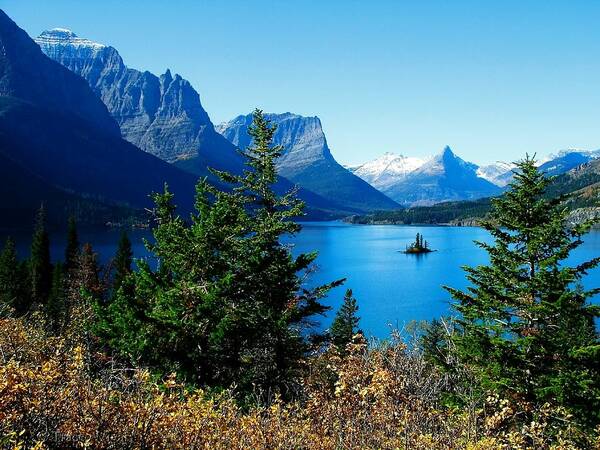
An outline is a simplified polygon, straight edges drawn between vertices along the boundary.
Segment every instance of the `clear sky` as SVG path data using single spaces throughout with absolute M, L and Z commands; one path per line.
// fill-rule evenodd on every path
M 600 149 L 600 1 L 508 1 L 350 1 L 275 0 L 271 1 L 133 0 L 0 0 L 0 7 L 33 37 L 48 28 L 65 27 L 80 35 L 116 47 L 129 67 L 163 73 L 167 67 L 191 81 L 215 124 L 259 107 L 269 112 L 292 112 L 320 117 L 334 156 L 342 163 L 358 163 L 391 151 L 419 157 L 438 152 L 448 143 L 461 157 L 479 163 L 516 159 L 528 152 L 542 155 L 569 147 Z

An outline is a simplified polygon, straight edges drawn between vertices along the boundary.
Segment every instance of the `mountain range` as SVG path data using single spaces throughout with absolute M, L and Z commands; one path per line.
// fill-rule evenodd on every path
M 490 196 L 475 200 L 467 200 L 437 203 L 431 206 L 418 206 L 392 211 L 377 211 L 367 215 L 347 217 L 348 222 L 362 224 L 445 224 L 473 226 L 478 224 L 488 215 L 492 208 L 492 202 Z M 567 220 L 572 223 L 578 223 L 600 217 L 600 158 L 594 158 L 589 161 L 553 177 L 548 187 L 546 194 L 547 199 L 563 196 L 565 207 L 571 212 Z M 574 153 L 568 150 L 565 154 Z
M 447 147 L 437 156 L 420 158 L 400 155 L 389 152 L 364 164 L 348 167 L 348 169 L 402 205 L 407 206 L 428 205 L 450 201 L 473 200 L 500 193 L 512 180 L 515 163 L 499 162 L 482 166 L 462 160 Z M 600 150 L 586 151 L 568 148 L 539 161 L 539 168 L 550 176 L 560 175 L 588 162 L 600 158 Z
M 140 148 L 183 169 L 198 175 L 206 175 L 208 167 L 240 173 L 244 164 L 237 148 L 244 149 L 251 143 L 246 129 L 252 120 L 252 115 L 240 116 L 226 125 L 220 125 L 218 134 L 201 104 L 199 96 L 190 83 L 177 74 L 173 76 L 169 70 L 160 76 L 126 67 L 116 48 L 79 37 L 70 30 L 60 28 L 44 31 L 36 41 L 45 54 L 85 79 L 96 94 L 104 103 L 119 125 L 124 138 Z M 278 166 L 280 175 L 284 178 L 280 183 L 281 190 L 292 187 L 285 179 L 301 187 L 300 195 L 309 203 L 309 207 L 326 211 L 327 216 L 399 207 L 397 204 L 339 165 L 330 153 L 319 119 L 288 114 L 267 116 L 279 126 L 274 140 L 286 148 Z

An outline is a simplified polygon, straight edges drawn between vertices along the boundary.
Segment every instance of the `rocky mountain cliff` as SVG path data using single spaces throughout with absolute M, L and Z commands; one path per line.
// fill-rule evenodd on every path
M 331 154 L 319 117 L 305 117 L 287 112 L 282 114 L 265 114 L 266 118 L 278 126 L 273 139 L 275 143 L 283 146 L 284 151 L 278 163 L 279 174 L 333 202 L 337 202 L 359 211 L 396 208 L 397 204 L 367 183 L 340 165 Z M 236 146 L 244 150 L 251 143 L 247 131 L 252 121 L 252 114 L 239 116 L 228 122 L 218 125 L 215 129 Z
M 242 165 L 241 159 L 231 144 L 215 131 L 212 123 L 202 105 L 198 94 L 188 81 L 168 70 L 160 76 L 128 68 L 115 48 L 79 37 L 69 30 L 58 28 L 44 32 L 35 40 L 46 55 L 85 79 L 91 88 L 104 103 L 117 122 L 125 139 L 142 149 L 168 162 L 181 164 L 185 169 L 198 174 L 206 173 L 206 166 L 239 172 Z

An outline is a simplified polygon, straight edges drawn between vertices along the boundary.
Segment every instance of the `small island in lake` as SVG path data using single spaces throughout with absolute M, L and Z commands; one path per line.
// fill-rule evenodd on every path
M 423 235 L 417 233 L 416 237 L 415 242 L 406 247 L 406 250 L 402 253 L 411 254 L 416 254 L 429 253 L 435 251 L 430 248 L 428 242 L 423 240 Z

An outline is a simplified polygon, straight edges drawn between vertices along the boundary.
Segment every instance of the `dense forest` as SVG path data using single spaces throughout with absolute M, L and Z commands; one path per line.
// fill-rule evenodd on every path
M 134 261 L 128 236 L 123 232 L 115 257 L 107 267 L 100 267 L 91 244 L 80 244 L 75 219 L 70 219 L 63 262 L 51 262 L 44 208 L 38 213 L 29 258 L 20 261 L 11 240 L 6 241 L 0 260 L 0 445 L 9 448 L 434 448 L 504 449 L 509 448 L 593 448 L 600 445 L 600 337 L 595 325 L 600 309 L 588 300 L 600 290 L 584 290 L 581 280 L 600 258 L 572 267 L 564 263 L 592 225 L 591 221 L 568 227 L 563 198 L 548 195 L 553 186 L 529 157 L 519 163 L 511 186 L 502 197 L 471 203 L 473 210 L 489 209 L 483 225 L 493 237 L 493 243 L 475 243 L 490 254 L 490 264 L 464 269 L 472 287 L 465 291 L 444 287 L 453 295 L 455 316 L 417 325 L 410 333 L 393 333 L 387 341 L 368 341 L 360 330 L 359 303 L 349 288 L 329 331 L 317 327 L 318 318 L 329 311 L 322 300 L 342 279 L 309 289 L 303 282 L 317 255 L 311 252 L 293 256 L 280 237 L 298 232 L 304 206 L 294 190 L 280 196 L 272 187 L 278 181 L 275 164 L 283 149 L 272 144 L 274 128 L 258 109 L 249 130 L 254 143 L 243 152 L 248 167 L 242 175 L 219 171 L 213 172 L 230 189 L 220 189 L 205 178 L 196 184 L 195 211 L 190 217 L 178 216 L 174 195 L 167 188 L 153 195 L 152 227 L 154 239 L 145 245 L 159 263 L 155 268 L 144 260 Z

